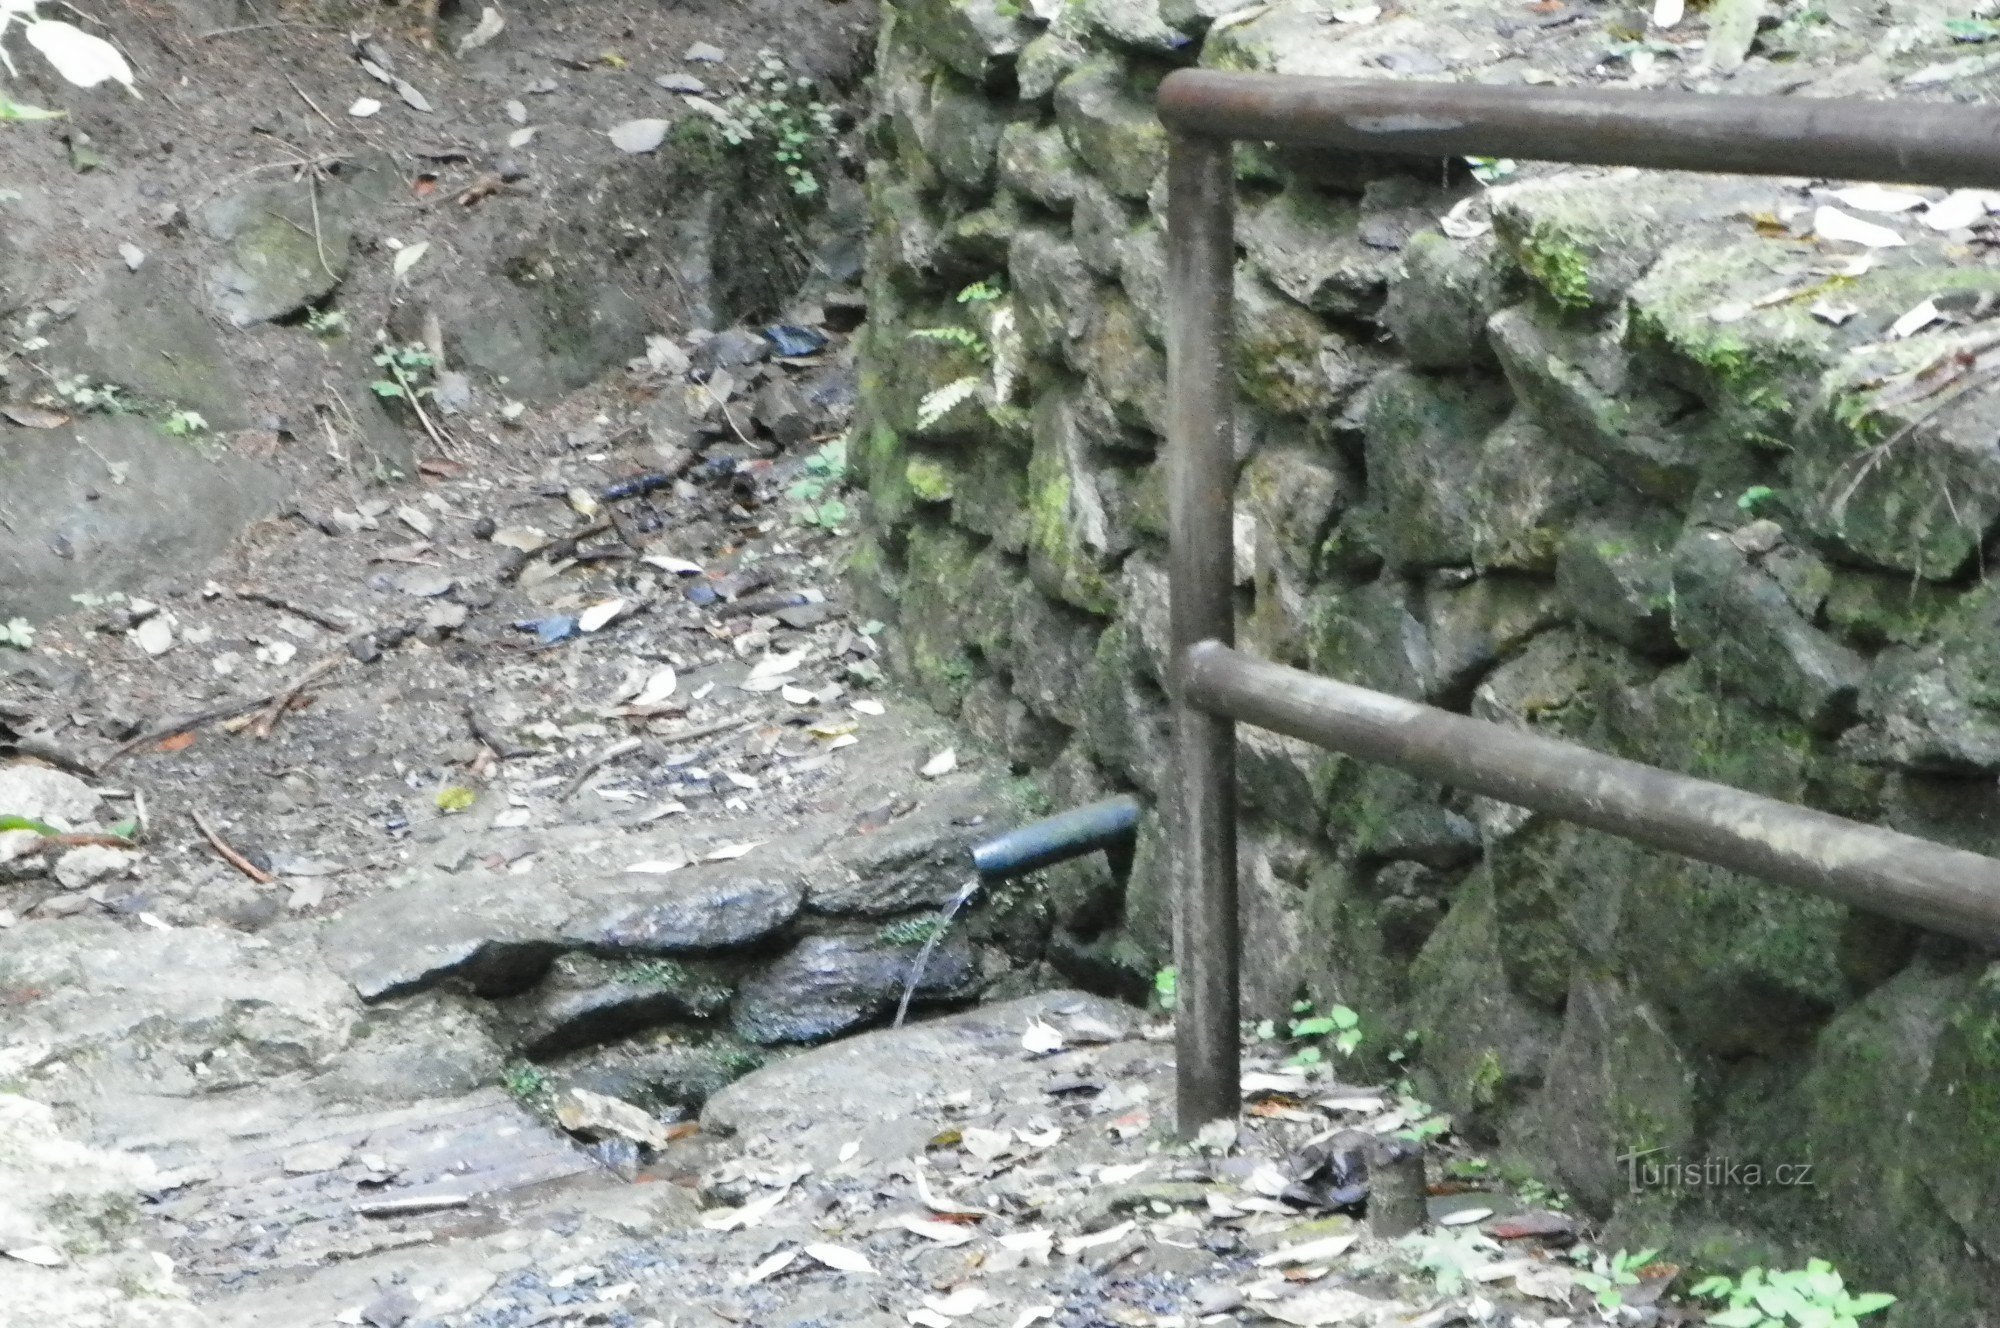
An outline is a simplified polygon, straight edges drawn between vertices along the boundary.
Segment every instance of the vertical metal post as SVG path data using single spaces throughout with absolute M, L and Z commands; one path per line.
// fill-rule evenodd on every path
M 1177 1126 L 1186 1138 L 1212 1120 L 1235 1117 L 1239 1108 L 1239 994 L 1234 722 L 1192 705 L 1182 681 L 1189 649 L 1202 641 L 1233 643 L 1233 354 L 1234 194 L 1233 145 L 1225 139 L 1174 134 L 1168 157 L 1169 313 L 1168 375 L 1170 402 L 1168 453 L 1173 714 L 1179 769 L 1174 824 L 1174 944 L 1177 969 Z

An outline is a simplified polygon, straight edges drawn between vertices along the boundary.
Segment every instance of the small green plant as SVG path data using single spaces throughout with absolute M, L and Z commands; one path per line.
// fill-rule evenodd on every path
M 1825 1260 L 1811 1259 L 1804 1270 L 1774 1271 L 1752 1268 L 1736 1279 L 1714 1275 L 1691 1288 L 1691 1296 L 1720 1303 L 1724 1308 L 1706 1321 L 1717 1328 L 1857 1328 L 1857 1320 L 1879 1312 L 1895 1302 L 1895 1297 L 1885 1293 L 1849 1293 L 1840 1274 Z
M 793 71 L 781 56 L 767 48 L 757 53 L 757 64 L 743 87 L 723 103 L 720 120 L 722 139 L 733 147 L 760 145 L 767 149 L 795 195 L 808 198 L 821 192 L 821 183 L 815 169 L 829 153 L 839 131 L 831 107 L 815 98 L 813 78 Z
M 1154 977 L 1154 992 L 1161 1009 L 1171 1011 L 1177 1007 L 1177 968 L 1169 966 L 1159 970 Z
M 828 529 L 835 529 L 849 518 L 850 512 L 846 504 L 833 494 L 843 487 L 848 477 L 846 434 L 842 435 L 821 447 L 805 461 L 805 474 L 788 488 L 786 495 L 801 505 L 798 516 L 803 523 Z
M 921 946 L 942 935 L 946 926 L 936 915 L 901 920 L 884 926 L 877 935 L 883 943 L 900 946 Z
M 173 437 L 185 439 L 194 438 L 209 431 L 209 423 L 200 413 L 190 410 L 178 409 L 169 413 L 161 425 L 164 432 Z
M 1533 1209 L 1538 1208 L 1558 1212 L 1566 1211 L 1568 1203 L 1567 1197 L 1538 1180 L 1530 1178 L 1515 1187 L 1516 1196 L 1524 1207 Z
M 975 282 L 959 291 L 956 302 L 974 311 L 984 325 L 978 329 L 956 325 L 911 329 L 908 338 L 947 345 L 986 370 L 966 373 L 928 392 L 917 405 L 917 428 L 930 429 L 967 403 L 983 396 L 988 417 L 999 421 L 1008 411 L 1019 378 L 1024 346 L 1011 307 L 1003 302 L 1004 291 L 996 279 Z
M 1483 185 L 1491 186 L 1515 173 L 1518 168 L 1515 160 L 1487 157 L 1467 157 L 1465 160 L 1475 179 Z
M 682 965 L 666 960 L 650 960 L 629 965 L 624 972 L 625 977 L 634 984 L 661 989 L 685 988 L 693 982 L 691 974 Z
M 502 1087 L 519 1102 L 529 1103 L 546 1096 L 549 1086 L 546 1074 L 538 1067 L 525 1061 L 515 1061 L 506 1066 L 502 1075 Z
M 1776 497 L 1775 491 L 1768 486 L 1758 485 L 1747 488 L 1738 498 L 1736 504 L 1739 509 L 1753 516 L 1757 515 L 1769 505 Z
M 1587 1262 L 1587 1267 L 1576 1275 L 1577 1282 L 1592 1294 L 1601 1309 L 1615 1309 L 1623 1304 L 1626 1289 L 1639 1285 L 1641 1271 L 1654 1262 L 1660 1252 L 1656 1249 L 1643 1250 L 1635 1254 L 1622 1250 L 1610 1255 L 1579 1246 L 1570 1256 L 1581 1262 Z
M 426 382 L 436 365 L 436 358 L 424 347 L 417 345 L 397 345 L 385 342 L 373 358 L 374 365 L 387 370 L 387 376 L 373 381 L 369 386 L 380 397 L 406 400 L 413 404 L 434 391 Z
M 314 335 L 327 339 L 334 339 L 344 335 L 348 331 L 349 321 L 345 312 L 333 309 L 312 309 L 307 314 L 307 327 Z
M 0 624 L 0 646 L 26 651 L 32 649 L 36 628 L 25 618 L 15 617 Z
M 1491 1256 L 1498 1248 L 1492 1240 L 1471 1230 L 1446 1230 L 1414 1233 L 1398 1242 L 1399 1253 L 1418 1271 L 1430 1275 L 1437 1292 L 1444 1297 L 1457 1295 L 1476 1280 L 1477 1275 L 1492 1264 Z
M 1332 1037 L 1334 1047 L 1342 1056 L 1351 1056 L 1363 1042 L 1363 1035 L 1359 1028 L 1359 1016 L 1354 1010 L 1343 1005 L 1334 1005 L 1323 1013 L 1315 1013 L 1310 1002 L 1302 1001 L 1293 1005 L 1294 1013 L 1303 1016 L 1290 1022 L 1290 1036 L 1295 1040 L 1303 1040 Z
M 114 384 L 94 382 L 84 375 L 55 379 L 54 392 L 58 398 L 80 412 L 119 415 L 131 413 L 135 407 L 122 388 Z

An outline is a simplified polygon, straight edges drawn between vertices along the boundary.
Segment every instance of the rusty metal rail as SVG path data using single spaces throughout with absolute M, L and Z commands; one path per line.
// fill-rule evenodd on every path
M 1163 81 L 1157 108 L 1170 133 L 1168 180 L 1170 277 L 1169 446 L 1172 693 L 1178 764 L 1174 817 L 1179 1129 L 1186 1136 L 1240 1108 L 1235 723 L 1240 720 L 1656 847 L 1985 944 L 2000 947 L 2000 861 L 1257 660 L 1233 649 L 1233 419 L 1234 139 L 1407 156 L 1489 156 L 1728 173 L 1796 175 L 2000 189 L 2000 109 L 1959 105 L 1734 97 L 1424 83 L 1376 83 L 1186 70 Z

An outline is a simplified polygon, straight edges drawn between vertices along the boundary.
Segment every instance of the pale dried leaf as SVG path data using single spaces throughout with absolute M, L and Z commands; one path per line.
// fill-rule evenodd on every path
M 1868 248 L 1887 248 L 1907 245 L 1908 241 L 1896 231 L 1861 219 L 1830 206 L 1823 206 L 1816 209 L 1813 215 L 1814 234 L 1820 239 L 1834 242 L 1858 244 Z
M 57 71 L 65 80 L 79 87 L 90 88 L 107 81 L 117 81 L 133 91 L 134 74 L 123 56 L 111 43 L 64 22 L 53 20 L 34 20 L 23 25 L 23 36 Z
M 740 1283 L 744 1285 L 752 1285 L 763 1281 L 789 1267 L 798 1257 L 800 1250 L 796 1247 L 789 1247 L 772 1254 L 749 1271 L 741 1276 Z
M 748 676 L 750 680 L 760 680 L 774 678 L 793 672 L 805 662 L 808 652 L 802 650 L 794 653 L 767 655 L 753 666 Z
M 670 665 L 654 671 L 630 703 L 636 706 L 655 706 L 664 702 L 674 694 L 678 685 L 677 673 Z
M 461 56 L 488 44 L 500 35 L 506 27 L 505 17 L 497 7 L 487 6 L 482 9 L 480 21 L 473 30 L 460 40 L 457 46 L 457 54 Z
M 1450 1227 L 1474 1224 L 1492 1216 L 1493 1210 L 1489 1207 L 1471 1207 L 1453 1211 L 1436 1219 L 1439 1226 Z
M 1327 1237 L 1297 1245 L 1287 1245 L 1256 1259 L 1256 1266 L 1265 1268 L 1321 1262 L 1335 1258 L 1346 1252 L 1359 1238 L 1355 1232 Z
M 790 1187 L 784 1187 L 738 1207 L 705 1214 L 702 1219 L 705 1228 L 724 1232 L 754 1227 L 778 1207 L 788 1195 Z
M 1889 330 L 1891 339 L 1904 339 L 1919 333 L 1944 317 L 1937 307 L 1934 299 L 1929 297 L 1894 321 Z
M 620 151 L 634 155 L 650 153 L 658 149 L 664 141 L 671 126 L 671 121 L 655 118 L 640 118 L 621 123 L 608 132 L 608 137 Z
M 1956 190 L 1942 199 L 1932 202 L 1919 218 L 1923 225 L 1934 231 L 1945 232 L 1963 229 L 1971 226 L 2000 205 L 2000 193 L 1984 190 Z
M 928 1296 L 923 1300 L 924 1307 L 949 1319 L 962 1317 L 976 1312 L 992 1302 L 992 1296 L 980 1287 L 967 1285 L 958 1288 L 946 1296 Z
M 951 1223 L 939 1222 L 913 1215 L 907 1215 L 897 1219 L 897 1226 L 934 1243 L 949 1247 L 965 1245 L 976 1239 L 977 1233 L 971 1228 Z
M 1065 1045 L 1064 1035 L 1054 1027 L 1038 1019 L 1029 1021 L 1021 1037 L 1021 1046 L 1032 1055 L 1044 1055 L 1062 1050 Z
M 392 274 L 399 278 L 407 274 L 428 252 L 429 244 L 426 240 L 405 246 L 398 250 L 392 263 Z
M 864 1254 L 845 1247 L 829 1243 L 814 1243 L 803 1246 L 804 1254 L 827 1267 L 840 1271 L 871 1275 L 876 1270 Z
M 1670 29 L 1679 24 L 1685 14 L 1685 0 L 1654 0 L 1651 18 L 1653 26 L 1660 29 Z
M 1063 1255 L 1070 1258 L 1082 1252 L 1116 1243 L 1131 1233 L 1137 1225 L 1134 1221 L 1128 1220 L 1094 1233 L 1063 1238 L 1058 1244 Z
M 590 605 L 578 615 L 578 627 L 581 632 L 588 633 L 598 631 L 624 613 L 629 602 L 622 598 L 615 598 Z
M 1863 212 L 1891 214 L 1909 211 L 1925 206 L 1926 200 L 1922 195 L 1902 190 L 1889 189 L 1875 184 L 1865 184 L 1832 192 L 1831 196 L 1845 206 Z
M 939 778 L 957 768 L 957 759 L 955 749 L 947 748 L 932 756 L 921 768 L 919 774 L 926 778 Z
M 930 1187 L 925 1172 L 920 1166 L 913 1170 L 913 1179 L 919 1196 L 925 1206 L 935 1212 L 951 1215 L 966 1216 L 979 1216 L 990 1215 L 991 1210 L 939 1197 Z
M 1011 1151 L 1013 1140 L 1009 1131 L 967 1127 L 961 1133 L 961 1149 L 982 1161 L 993 1161 Z
M 747 841 L 717 848 L 705 855 L 703 860 L 711 862 L 733 860 L 742 858 L 765 841 Z

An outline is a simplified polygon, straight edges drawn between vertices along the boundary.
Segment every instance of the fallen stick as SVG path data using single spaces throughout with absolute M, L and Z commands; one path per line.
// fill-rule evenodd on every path
M 253 734 L 260 739 L 269 739 L 278 721 L 306 686 L 342 665 L 348 657 L 344 655 L 336 655 L 320 661 L 299 678 L 288 688 L 274 696 L 267 707 L 251 727 Z
M 718 721 L 692 729 L 671 734 L 659 735 L 666 744 L 679 744 L 715 736 L 748 727 L 756 722 L 755 717 L 739 717 Z
M 582 768 L 564 785 L 554 801 L 559 804 L 565 802 L 577 792 L 589 778 L 611 762 L 638 749 L 643 741 L 637 737 L 625 739 L 611 745 L 586 762 Z
M 534 749 L 523 747 L 508 743 L 499 733 L 488 725 L 472 706 L 468 705 L 462 712 L 475 739 L 491 751 L 498 760 L 517 759 L 535 755 Z
M 354 632 L 357 625 L 329 612 L 298 603 L 271 592 L 253 588 L 240 588 L 235 593 L 238 598 L 258 603 L 304 619 L 343 635 Z
M 224 841 L 199 812 L 189 811 L 190 818 L 208 842 L 224 860 L 244 875 L 260 885 L 270 885 L 275 883 L 275 877 L 261 869 Z
M 319 674 L 310 671 L 308 676 L 299 682 L 259 696 L 198 712 L 142 733 L 113 750 L 97 767 L 100 773 L 117 761 L 139 749 L 196 729 L 258 711 L 279 697 L 289 698 Z M 322 661 L 314 670 L 322 670 L 327 661 Z

